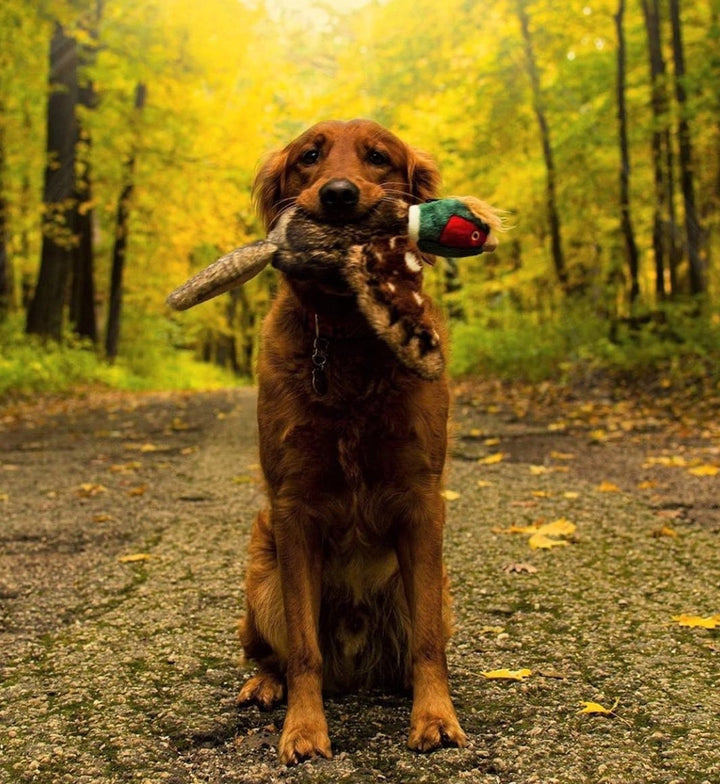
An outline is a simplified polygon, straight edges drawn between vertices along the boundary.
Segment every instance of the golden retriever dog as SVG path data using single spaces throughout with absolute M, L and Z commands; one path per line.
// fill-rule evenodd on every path
M 445 744 L 464 746 L 467 742 L 450 698 L 445 648 L 451 631 L 451 606 L 442 553 L 445 510 L 441 493 L 446 455 L 449 394 L 444 371 L 431 380 L 402 365 L 360 312 L 355 294 L 340 281 L 283 275 L 279 291 L 264 324 L 259 371 L 258 415 L 260 456 L 270 506 L 258 515 L 251 534 L 246 584 L 247 611 L 240 627 L 245 657 L 258 663 L 257 673 L 244 684 L 237 701 L 268 708 L 287 696 L 287 711 L 279 746 L 280 761 L 289 765 L 318 755 L 331 758 L 331 746 L 322 693 L 377 686 L 413 689 L 408 746 L 426 752 Z M 431 160 L 373 121 L 322 122 L 267 159 L 256 178 L 255 193 L 259 210 L 269 229 L 286 208 L 296 207 L 335 232 L 362 225 L 385 199 L 421 203 L 436 196 L 440 175 Z M 427 306 L 442 347 L 446 338 L 432 303 Z

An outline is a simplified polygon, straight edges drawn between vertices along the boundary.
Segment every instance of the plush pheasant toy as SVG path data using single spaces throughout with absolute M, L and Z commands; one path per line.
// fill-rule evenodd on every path
M 167 304 L 175 310 L 185 310 L 245 283 L 271 264 L 291 278 L 344 284 L 356 294 L 359 307 L 378 336 L 387 343 L 404 365 L 425 378 L 436 378 L 442 371 L 444 361 L 440 351 L 439 339 L 422 294 L 422 261 L 432 262 L 425 254 L 453 257 L 474 256 L 497 248 L 495 232 L 501 228 L 501 219 L 489 205 L 473 197 L 452 197 L 415 205 L 395 200 L 383 201 L 361 222 L 339 225 L 321 223 L 302 210 L 293 208 L 284 213 L 265 239 L 237 248 L 198 273 L 168 296 Z

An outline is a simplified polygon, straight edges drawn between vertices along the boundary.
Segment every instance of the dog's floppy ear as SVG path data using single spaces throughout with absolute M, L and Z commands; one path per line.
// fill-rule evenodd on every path
M 410 149 L 408 157 L 408 180 L 412 194 L 421 203 L 437 197 L 441 178 L 440 173 L 435 163 L 430 156 L 420 150 Z
M 256 208 L 267 230 L 270 229 L 282 210 L 282 203 L 284 195 L 288 157 L 288 150 L 281 150 L 270 154 L 261 167 L 256 176 L 252 191 Z

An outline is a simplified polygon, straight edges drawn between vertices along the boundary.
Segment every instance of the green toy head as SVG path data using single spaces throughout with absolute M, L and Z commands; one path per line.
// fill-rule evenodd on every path
M 409 235 L 422 251 L 445 257 L 459 257 L 479 255 L 484 252 L 492 252 L 497 246 L 497 240 L 493 230 L 501 229 L 501 220 L 495 211 L 485 203 L 473 197 L 451 197 L 411 206 L 409 210 Z

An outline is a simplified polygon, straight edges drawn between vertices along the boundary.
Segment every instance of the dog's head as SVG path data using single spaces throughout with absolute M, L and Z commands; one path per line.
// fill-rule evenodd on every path
M 272 154 L 261 168 L 255 181 L 254 193 L 258 210 L 269 229 L 286 208 L 296 205 L 321 223 L 342 225 L 360 222 L 387 196 L 415 204 L 436 197 L 440 179 L 438 170 L 428 156 L 410 147 L 381 125 L 368 120 L 322 122 L 309 129 L 281 150 Z

